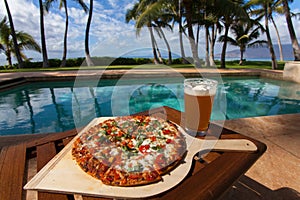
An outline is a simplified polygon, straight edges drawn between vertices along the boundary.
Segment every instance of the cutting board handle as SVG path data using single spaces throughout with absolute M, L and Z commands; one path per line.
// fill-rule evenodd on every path
M 257 147 L 252 141 L 245 139 L 221 139 L 217 140 L 213 139 L 201 139 L 193 138 L 193 141 L 189 144 L 191 145 L 190 149 L 196 153 L 202 151 L 212 151 L 210 150 L 217 151 L 236 151 L 240 152 L 242 151 L 249 152 L 253 152 L 257 151 Z

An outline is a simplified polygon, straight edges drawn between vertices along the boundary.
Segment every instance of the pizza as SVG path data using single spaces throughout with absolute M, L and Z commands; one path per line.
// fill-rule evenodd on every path
M 176 125 L 170 121 L 165 120 L 161 118 L 150 116 L 124 116 L 122 117 L 110 118 L 99 123 L 81 134 L 75 141 L 72 148 L 72 155 L 77 164 L 88 174 L 100 180 L 106 185 L 119 186 L 135 186 L 148 184 L 160 181 L 162 181 L 162 176 L 168 173 L 176 167 L 183 159 L 186 153 L 186 145 L 185 138 Z

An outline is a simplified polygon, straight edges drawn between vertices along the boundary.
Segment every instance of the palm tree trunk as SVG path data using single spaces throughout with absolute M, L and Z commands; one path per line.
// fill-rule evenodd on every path
M 88 66 L 92 66 L 95 64 L 92 61 L 89 50 L 89 32 L 92 18 L 93 6 L 93 0 L 90 0 L 89 16 L 88 17 L 86 29 L 85 38 L 85 48 L 86 62 Z
M 273 46 L 272 41 L 270 34 L 268 23 L 268 11 L 267 13 L 268 9 L 268 4 L 265 9 L 265 27 L 267 39 L 269 49 L 272 62 L 272 69 L 277 69 L 277 64 L 276 57 Z
M 159 64 L 157 53 L 156 51 L 155 40 L 153 32 L 151 25 L 150 26 L 149 24 L 148 29 L 150 33 L 151 43 L 153 52 L 154 60 L 154 64 Z
M 161 27 L 158 27 L 159 31 L 161 34 L 164 40 L 168 50 L 168 64 L 171 65 L 172 63 L 172 54 L 170 46 L 167 40 L 163 31 Z
M 4 0 L 5 5 L 9 21 L 11 30 L 11 33 L 13 41 L 15 51 L 18 62 L 18 66 L 19 68 L 23 68 L 23 62 L 20 51 L 17 40 L 15 31 L 13 22 L 9 7 L 7 1 L 8 0 Z
M 189 41 L 191 48 L 193 58 L 194 62 L 194 64 L 197 68 L 200 67 L 201 67 L 200 60 L 198 56 L 197 48 L 196 46 L 195 39 L 193 31 L 192 22 L 192 1 L 190 0 L 184 0 L 183 2 L 185 6 L 186 10 L 186 17 L 187 25 L 188 29 Z
M 47 54 L 46 43 L 45 37 L 44 20 L 44 13 L 43 4 L 42 0 L 39 0 L 40 16 L 40 23 L 41 39 L 42 50 L 43 60 L 43 66 L 41 67 L 45 68 L 49 67 L 49 63 Z
M 240 58 L 239 65 L 243 65 L 243 64 L 244 50 L 242 49 L 240 49 Z
M 209 32 L 208 28 L 210 27 L 206 26 L 205 27 L 205 47 L 206 45 L 205 52 L 206 56 L 205 57 L 205 66 L 210 66 L 209 51 Z
M 226 68 L 226 62 L 225 64 L 226 60 L 225 62 L 226 57 L 227 41 L 227 39 L 229 31 L 229 25 L 225 24 L 225 27 L 224 40 L 222 49 L 221 58 L 220 68 Z
M 215 66 L 214 57 L 214 48 L 216 40 L 217 32 L 217 28 L 216 30 L 215 25 L 212 26 L 210 41 L 210 52 L 209 56 L 210 66 Z
M 183 42 L 182 31 L 183 33 L 182 20 L 182 14 L 181 3 L 179 0 L 179 24 L 178 22 L 179 26 L 179 40 L 181 55 L 182 60 L 182 64 L 186 64 L 189 62 L 187 62 L 184 49 Z
M 9 67 L 12 67 L 11 51 L 9 47 L 8 46 L 6 52 L 5 50 L 6 57 L 8 64 Z
M 179 39 L 180 47 L 182 62 L 182 64 L 186 64 L 188 63 L 186 59 L 184 48 L 183 43 L 183 36 L 182 32 L 183 26 L 182 28 L 180 24 L 179 30 L 180 28 L 179 33 Z
M 197 28 L 196 36 L 196 40 L 195 45 L 196 43 L 196 49 L 198 53 L 199 41 L 200 30 L 200 26 L 198 23 Z
M 159 62 L 159 63 L 163 63 L 163 59 L 161 54 L 157 43 L 154 37 L 154 43 L 156 50 Z
M 290 36 L 292 44 L 294 56 L 295 61 L 300 61 L 300 49 L 298 41 L 296 35 L 291 18 L 290 10 L 289 7 L 288 2 L 287 0 L 283 0 L 283 6 L 286 19 Z
M 271 19 L 274 26 L 277 38 L 278 45 L 279 47 L 280 61 L 283 61 L 284 60 L 283 56 L 283 52 L 282 45 L 279 33 L 278 28 L 275 22 L 273 17 L 271 15 Z
M 68 25 L 68 17 L 67 2 L 66 0 L 62 1 L 64 2 L 65 14 L 66 19 L 65 24 L 64 42 L 64 46 L 63 53 L 62 61 L 60 67 L 65 67 L 66 65 L 67 48 L 67 41 Z

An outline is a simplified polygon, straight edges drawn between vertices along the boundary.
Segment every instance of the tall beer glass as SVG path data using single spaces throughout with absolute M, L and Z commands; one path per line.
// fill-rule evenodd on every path
M 184 80 L 184 93 L 185 115 L 185 128 L 187 132 L 194 135 L 203 136 L 205 135 L 209 125 L 213 104 L 214 98 L 216 93 L 218 82 L 215 80 L 203 78 L 190 78 Z

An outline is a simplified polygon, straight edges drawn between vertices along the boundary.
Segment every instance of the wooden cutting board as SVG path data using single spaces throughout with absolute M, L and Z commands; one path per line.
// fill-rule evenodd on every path
M 198 151 L 218 150 L 225 151 L 223 150 L 236 151 L 247 151 L 249 152 L 258 150 L 255 144 L 248 140 L 242 139 L 214 140 L 198 139 L 190 136 L 180 127 L 178 128 L 182 131 L 186 138 L 187 148 L 187 154 L 184 160 L 185 161 L 168 174 L 163 176 L 163 181 L 156 183 L 142 186 L 130 187 L 125 187 L 109 186 L 104 184 L 100 181 L 87 174 L 78 166 L 71 153 L 73 143 L 80 135 L 91 127 L 105 120 L 110 119 L 107 117 L 100 118 L 96 118 L 91 122 L 58 154 L 37 173 L 24 187 L 24 189 L 59 193 L 79 194 L 106 197 L 131 198 L 144 198 L 159 194 L 172 188 L 181 182 L 186 176 L 190 170 L 194 156 Z

